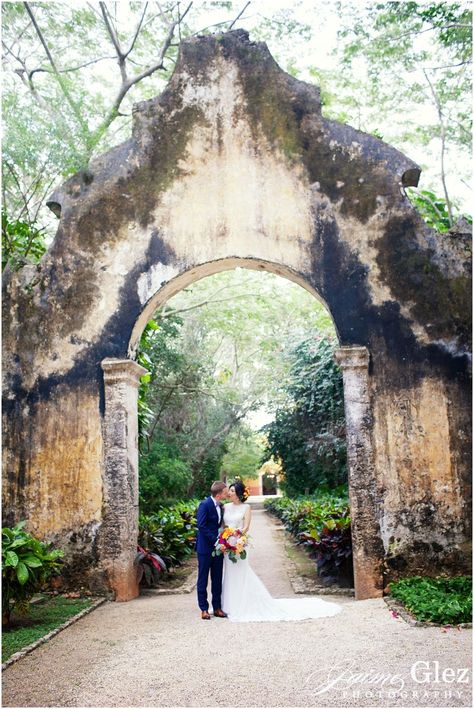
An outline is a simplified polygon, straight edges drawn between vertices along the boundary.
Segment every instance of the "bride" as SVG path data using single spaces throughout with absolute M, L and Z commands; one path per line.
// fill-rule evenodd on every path
M 225 553 L 224 560 L 222 595 L 222 607 L 231 621 L 264 621 L 299 620 L 334 615 L 341 610 L 340 606 L 315 597 L 276 599 L 272 597 L 266 587 L 249 565 L 249 550 L 247 546 L 247 558 L 232 562 Z M 245 534 L 249 530 L 251 519 L 251 506 L 245 502 L 246 497 L 244 484 L 238 479 L 229 488 L 229 497 L 232 501 L 224 506 L 223 526 L 241 529 Z

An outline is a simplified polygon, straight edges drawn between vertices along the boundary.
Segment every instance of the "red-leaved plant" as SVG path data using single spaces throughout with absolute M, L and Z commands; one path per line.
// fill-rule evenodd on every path
M 139 584 L 143 581 L 150 587 L 156 585 L 162 572 L 167 570 L 166 564 L 158 554 L 145 549 L 138 545 L 137 546 L 137 554 L 135 559 L 135 563 L 137 568 L 137 579 Z

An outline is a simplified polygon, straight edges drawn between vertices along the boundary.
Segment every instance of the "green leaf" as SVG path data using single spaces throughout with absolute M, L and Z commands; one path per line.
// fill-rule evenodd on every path
M 4 565 L 6 567 L 10 566 L 11 567 L 15 567 L 18 565 L 19 559 L 18 555 L 15 552 L 11 551 L 6 551 Z
M 21 558 L 24 564 L 31 568 L 37 568 L 42 566 L 43 565 L 43 561 L 36 556 L 32 555 L 28 555 Z
M 27 567 L 24 563 L 20 561 L 17 566 L 16 568 L 16 572 L 18 580 L 21 585 L 24 585 L 28 580 L 29 576 L 29 572 Z

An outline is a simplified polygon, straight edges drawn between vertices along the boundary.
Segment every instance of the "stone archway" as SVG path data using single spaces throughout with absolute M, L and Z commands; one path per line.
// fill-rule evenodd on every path
M 470 301 L 468 235 L 456 233 L 440 235 L 426 227 L 402 190 L 418 181 L 419 169 L 413 162 L 381 140 L 323 117 L 318 90 L 283 73 L 263 45 L 252 43 L 244 31 L 194 38 L 183 43 L 175 72 L 163 95 L 135 106 L 132 138 L 92 162 L 88 170 L 74 175 L 50 197 L 49 206 L 61 217 L 54 243 L 39 266 L 7 274 L 4 298 L 4 520 L 28 519 L 29 528 L 68 549 L 70 577 L 125 598 L 134 582 L 123 554 L 123 538 L 134 534 L 134 522 L 117 508 L 111 517 L 109 502 L 117 490 L 134 500 L 134 481 L 123 473 L 135 466 L 127 441 L 135 435 L 122 397 L 132 397 L 138 369 L 129 361 L 140 333 L 158 298 L 180 290 L 185 282 L 240 261 L 257 268 L 270 264 L 323 299 L 333 318 L 341 346 L 339 357 L 345 381 L 359 597 L 381 594 L 383 584 L 400 574 L 467 570 L 470 564 L 470 405 L 469 368 Z M 117 409 L 113 426 L 105 414 L 108 406 Z
M 104 374 L 105 395 L 104 428 L 105 461 L 104 472 L 104 500 L 102 534 L 109 550 L 108 575 L 117 600 L 127 600 L 136 596 L 138 592 L 133 566 L 136 549 L 138 510 L 137 390 L 140 376 L 146 371 L 133 360 L 106 358 L 101 364 Z M 355 589 L 356 599 L 363 599 L 383 595 L 383 551 L 379 520 L 376 515 L 375 492 L 378 487 L 376 476 L 370 428 L 367 424 L 371 417 L 371 406 L 368 377 L 369 352 L 365 346 L 346 346 L 338 349 L 336 355 L 343 372 L 348 431 L 347 436 L 350 500 L 354 515 L 352 526 Z M 281 265 L 260 261 L 227 259 L 202 265 L 167 283 L 150 298 L 132 333 L 129 351 L 134 352 L 142 330 L 157 308 L 164 304 L 169 297 L 199 278 L 238 266 L 277 273 L 303 286 L 301 277 Z M 307 282 L 304 287 L 322 301 Z

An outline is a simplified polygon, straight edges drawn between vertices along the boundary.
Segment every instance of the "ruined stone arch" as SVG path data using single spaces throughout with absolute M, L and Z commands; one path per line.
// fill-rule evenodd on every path
M 173 278 L 169 281 L 164 282 L 159 289 L 153 292 L 152 287 L 148 293 L 149 297 L 133 328 L 128 349 L 128 358 L 134 358 L 143 329 L 149 320 L 153 317 L 154 313 L 176 294 L 191 284 L 203 278 L 225 271 L 240 267 L 251 270 L 268 272 L 285 278 L 297 284 L 306 290 L 325 307 L 332 319 L 332 316 L 326 302 L 314 288 L 296 272 L 282 264 L 260 259 L 229 257 L 199 264 Z M 152 281 L 150 274 L 146 274 L 150 283 Z
M 130 358 L 144 323 L 159 302 L 199 275 L 239 263 L 278 269 L 324 301 L 335 323 L 341 345 L 338 357 L 344 372 L 357 597 L 381 595 L 384 584 L 399 574 L 468 569 L 470 561 L 469 467 L 470 463 L 469 344 L 470 325 L 469 242 L 466 233 L 437 234 L 425 225 L 404 194 L 404 187 L 418 181 L 419 169 L 412 161 L 379 139 L 322 117 L 318 88 L 301 82 L 282 72 L 263 44 L 252 43 L 244 31 L 185 40 L 171 81 L 160 97 L 135 105 L 132 138 L 97 159 L 55 191 L 48 204 L 61 217 L 55 241 L 38 266 L 7 274 L 4 296 L 4 517 L 7 522 L 26 517 L 30 529 L 69 549 L 70 573 L 95 589 L 108 589 L 124 600 L 137 593 L 133 569 L 134 536 L 136 531 L 136 426 L 133 410 L 140 367 Z

